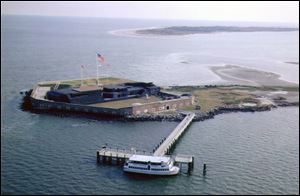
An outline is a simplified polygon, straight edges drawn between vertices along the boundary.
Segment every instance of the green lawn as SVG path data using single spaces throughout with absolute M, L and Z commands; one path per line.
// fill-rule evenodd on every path
M 95 104 L 91 104 L 90 106 L 104 107 L 109 108 L 114 108 L 116 109 L 121 108 L 130 107 L 135 103 L 140 103 L 142 104 L 155 102 L 163 100 L 161 98 L 154 96 L 149 96 L 148 99 L 146 97 L 138 98 L 134 98 L 122 100 L 116 101 L 107 102 Z

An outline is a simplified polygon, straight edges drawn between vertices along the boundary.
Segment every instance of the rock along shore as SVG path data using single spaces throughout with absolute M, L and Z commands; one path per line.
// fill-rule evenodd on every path
M 254 112 L 269 111 L 273 108 L 281 107 L 294 106 L 298 106 L 298 103 L 290 103 L 286 102 L 277 106 L 271 105 L 262 106 L 248 107 L 222 107 L 216 108 L 208 112 L 204 112 L 198 111 L 200 112 L 195 112 L 196 115 L 193 121 L 203 121 L 207 119 L 212 119 L 216 115 L 225 113 L 240 112 Z M 175 122 L 180 121 L 184 119 L 185 115 L 180 113 L 176 113 L 172 114 L 148 114 L 132 116 L 127 116 L 125 119 L 129 121 L 177 121 Z

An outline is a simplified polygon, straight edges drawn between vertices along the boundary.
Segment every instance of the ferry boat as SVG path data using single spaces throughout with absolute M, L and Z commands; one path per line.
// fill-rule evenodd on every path
M 124 172 L 129 172 L 142 174 L 153 175 L 175 175 L 179 173 L 180 168 L 174 165 L 174 161 L 172 158 L 163 156 L 156 156 L 136 155 L 132 155 L 125 163 L 123 167 Z

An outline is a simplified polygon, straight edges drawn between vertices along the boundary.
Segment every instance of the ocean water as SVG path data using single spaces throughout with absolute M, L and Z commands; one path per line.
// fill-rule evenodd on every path
M 228 23 L 214 22 L 142 20 L 59 17 L 1 16 L 1 194 L 299 194 L 299 107 L 280 108 L 267 112 L 222 114 L 206 121 L 193 123 L 176 147 L 173 153 L 182 154 L 193 154 L 195 158 L 195 166 L 191 175 L 184 173 L 174 177 L 166 177 L 148 178 L 124 174 L 121 167 L 100 165 L 96 165 L 96 152 L 105 142 L 112 146 L 127 148 L 133 147 L 150 151 L 160 139 L 168 135 L 178 123 L 172 122 L 123 122 L 101 121 L 81 118 L 29 113 L 18 109 L 21 102 L 19 91 L 25 88 L 31 88 L 36 82 L 48 80 L 80 78 L 80 64 L 86 64 L 85 78 L 95 76 L 96 63 L 95 54 L 99 52 L 104 55 L 110 66 L 102 66 L 101 76 L 115 76 L 144 81 L 151 81 L 160 85 L 210 84 L 222 81 L 209 70 L 209 66 L 229 64 L 234 64 L 279 73 L 283 79 L 299 83 L 299 66 L 283 62 L 288 61 L 299 61 L 299 32 L 265 33 L 227 33 L 165 38 L 157 38 L 118 36 L 107 33 L 111 30 L 157 26 L 213 24 L 230 24 Z M 203 163 L 207 163 L 207 173 L 203 176 L 202 167 Z M 237 25 L 248 25 L 252 23 L 229 23 Z M 187 60 L 188 64 L 180 63 Z

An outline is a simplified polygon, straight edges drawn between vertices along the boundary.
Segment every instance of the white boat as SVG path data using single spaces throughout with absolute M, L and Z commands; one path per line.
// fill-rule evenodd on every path
M 124 172 L 129 172 L 142 174 L 153 175 L 175 175 L 179 173 L 180 168 L 174 165 L 174 161 L 172 158 L 163 156 L 156 156 L 136 155 L 132 155 L 125 163 L 123 167 Z

